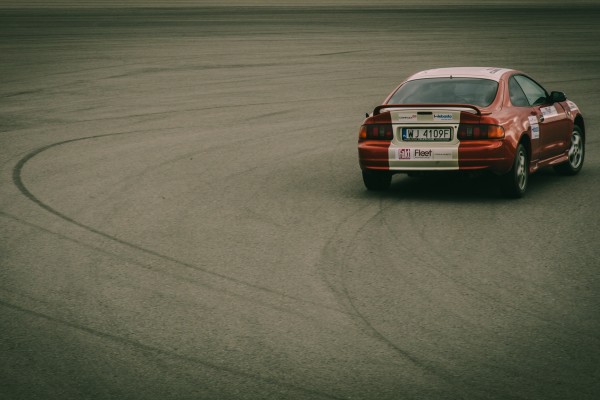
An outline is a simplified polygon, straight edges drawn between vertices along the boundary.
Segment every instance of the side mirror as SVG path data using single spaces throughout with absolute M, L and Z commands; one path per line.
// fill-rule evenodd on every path
M 563 102 L 567 100 L 565 93 L 557 91 L 552 91 L 549 97 L 549 100 L 553 103 L 559 102 Z

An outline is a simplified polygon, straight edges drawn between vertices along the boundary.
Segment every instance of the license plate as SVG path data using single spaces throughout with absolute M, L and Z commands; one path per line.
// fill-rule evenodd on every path
M 402 128 L 402 137 L 403 141 L 452 141 L 452 128 Z

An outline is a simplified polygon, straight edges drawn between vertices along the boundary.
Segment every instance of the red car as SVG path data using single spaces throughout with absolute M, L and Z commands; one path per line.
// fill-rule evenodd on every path
M 425 171 L 457 170 L 470 172 L 487 171 L 499 177 L 503 192 L 513 197 L 521 197 L 526 191 L 529 175 L 542 167 L 553 166 L 558 172 L 573 175 L 581 170 L 584 159 L 585 128 L 583 116 L 576 104 L 566 98 L 565 93 L 553 91 L 549 94 L 540 84 L 522 72 L 516 70 L 499 68 L 462 67 L 427 70 L 414 74 L 403 82 L 366 118 L 360 129 L 358 146 L 359 160 L 365 186 L 370 190 L 383 190 L 389 187 L 394 173 L 419 173 Z

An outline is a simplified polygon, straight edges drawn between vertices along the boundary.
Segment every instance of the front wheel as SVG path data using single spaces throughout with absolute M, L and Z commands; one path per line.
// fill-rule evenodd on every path
M 575 175 L 582 169 L 585 154 L 584 137 L 581 128 L 575 124 L 571 137 L 571 145 L 568 152 L 568 160 L 565 162 L 554 167 L 557 172 L 567 175 Z
M 529 163 L 527 151 L 523 145 L 519 144 L 516 151 L 512 169 L 506 174 L 501 177 L 502 181 L 502 188 L 505 195 L 514 198 L 519 198 L 524 195 L 527 187 L 529 175 Z
M 362 173 L 363 181 L 365 186 L 368 190 L 377 191 L 386 190 L 390 186 L 391 182 L 391 173 L 385 171 L 381 171 L 363 170 Z

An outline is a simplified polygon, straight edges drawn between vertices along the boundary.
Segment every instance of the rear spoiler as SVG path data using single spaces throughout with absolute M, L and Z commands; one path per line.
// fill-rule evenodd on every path
M 382 109 L 391 108 L 420 108 L 424 109 L 441 108 L 447 109 L 448 108 L 466 108 L 474 110 L 477 115 L 480 116 L 482 115 L 481 109 L 473 105 L 467 104 L 449 104 L 388 104 L 382 105 L 375 107 L 373 112 L 373 116 L 378 115 Z

